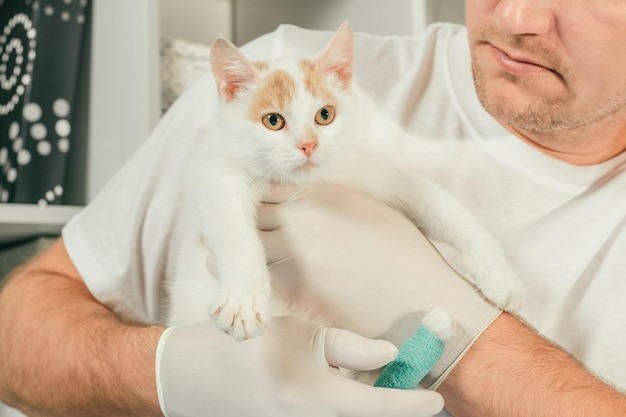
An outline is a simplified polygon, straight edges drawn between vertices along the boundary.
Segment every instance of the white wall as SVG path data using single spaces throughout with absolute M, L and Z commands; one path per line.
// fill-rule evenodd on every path
M 427 17 L 429 22 L 443 21 L 459 23 L 463 23 L 465 21 L 464 0 L 418 0 L 426 3 Z
M 317 29 L 334 30 L 346 19 L 350 21 L 355 31 L 360 31 L 383 35 L 408 35 L 420 33 L 428 23 L 435 21 L 464 22 L 464 0 L 292 0 L 235 0 L 233 9 L 234 29 L 233 36 L 237 44 L 242 44 L 256 37 L 260 34 L 273 30 L 279 23 L 292 23 L 300 26 Z
M 273 30 L 279 23 L 290 23 L 309 28 L 329 30 L 334 30 L 345 20 L 349 20 L 355 31 L 364 31 L 376 34 L 413 34 L 413 0 L 318 0 L 314 1 L 300 0 L 237 0 L 234 5 L 234 21 L 236 22 L 234 36 L 236 43 L 242 44 L 256 37 L 260 34 Z
M 175 38 L 181 38 L 189 41 L 210 44 L 219 36 L 225 37 L 232 40 L 232 5 L 230 0 L 159 0 L 160 6 L 160 39 L 165 40 Z
M 335 30 L 346 18 L 350 21 L 355 30 L 384 35 L 389 34 L 409 35 L 421 32 L 426 24 L 435 21 L 447 21 L 460 22 L 464 21 L 463 0 L 269 0 L 159 0 L 161 11 L 161 39 L 180 37 L 192 41 L 210 44 L 219 35 L 229 38 L 240 45 L 262 34 L 272 30 L 282 23 L 290 23 L 314 29 Z
M 144 140 L 157 122 L 160 115 L 160 80 L 158 46 L 154 41 L 154 35 L 159 29 L 158 10 L 152 0 L 95 0 L 93 4 L 91 67 L 87 167 L 87 199 L 91 200 L 108 180 L 122 165 Z

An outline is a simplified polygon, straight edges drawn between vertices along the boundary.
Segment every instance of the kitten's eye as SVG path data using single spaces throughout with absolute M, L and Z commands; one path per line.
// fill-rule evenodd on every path
M 262 117 L 262 121 L 265 127 L 271 130 L 276 131 L 282 129 L 285 125 L 285 121 L 283 117 L 279 114 L 275 113 L 270 113 Z
M 329 106 L 325 106 L 318 110 L 315 116 L 315 122 L 320 125 L 328 125 L 334 120 L 335 116 L 335 111 L 333 107 Z

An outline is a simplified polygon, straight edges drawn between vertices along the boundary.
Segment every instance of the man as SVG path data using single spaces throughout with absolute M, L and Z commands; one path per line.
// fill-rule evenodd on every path
M 626 312 L 622 306 L 624 227 L 624 149 L 626 137 L 626 9 L 618 2 L 503 0 L 467 0 L 468 37 L 459 27 L 433 27 L 419 39 L 356 37 L 355 82 L 366 89 L 362 99 L 374 101 L 387 125 L 419 142 L 423 153 L 410 155 L 418 169 L 431 176 L 465 204 L 502 244 L 529 292 L 521 316 L 568 350 L 570 354 L 539 336 L 514 316 L 495 311 L 439 261 L 432 248 L 398 217 L 357 194 L 327 186 L 303 199 L 267 206 L 260 217 L 269 237 L 270 260 L 306 258 L 298 283 L 281 279 L 291 273 L 289 261 L 274 265 L 276 290 L 296 294 L 299 300 L 316 305 L 323 303 L 365 335 L 383 335 L 384 326 L 367 328 L 371 316 L 353 315 L 371 308 L 373 317 L 409 302 L 386 298 L 383 291 L 394 289 L 393 297 L 416 294 L 433 284 L 435 303 L 465 311 L 481 310 L 477 316 L 455 316 L 469 332 L 458 343 L 468 351 L 448 359 L 446 371 L 434 376 L 453 416 L 625 415 L 626 397 L 588 371 L 573 355 L 622 391 L 626 386 L 623 354 L 626 344 L 620 332 L 626 322 Z M 394 355 L 387 344 L 331 329 L 318 330 L 287 317 L 274 320 L 262 337 L 236 345 L 209 325 L 169 330 L 135 323 L 159 321 L 162 271 L 169 217 L 175 206 L 170 188 L 158 186 L 181 168 L 190 141 L 181 139 L 211 107 L 211 99 L 202 94 L 210 80 L 204 80 L 177 103 L 150 140 L 111 184 L 64 232 L 65 239 L 14 277 L 0 295 L 0 399 L 33 415 L 159 415 L 159 406 L 170 415 L 265 415 L 431 415 L 441 405 L 426 391 L 403 392 L 358 388 L 327 365 L 367 369 L 382 364 Z M 316 51 L 328 37 L 285 26 L 273 34 L 250 45 L 246 51 L 258 59 L 268 58 L 260 50 L 283 56 Z M 309 207 L 308 213 L 333 240 L 312 239 L 299 214 Z M 353 215 L 334 219 L 324 207 L 341 204 Z M 382 253 L 388 245 L 405 261 L 388 263 Z M 468 41 L 478 97 L 491 116 L 484 113 L 473 90 Z M 161 393 L 155 392 L 154 357 L 158 360 Z M 372 248 L 362 244 L 373 230 L 380 241 Z M 292 246 L 283 245 L 274 232 L 298 239 Z M 376 277 L 348 273 L 358 266 L 360 272 L 377 271 Z M 412 279 L 429 269 L 437 279 Z M 447 292 L 431 282 L 441 281 L 450 284 Z M 432 306 L 415 302 L 415 308 L 424 310 Z

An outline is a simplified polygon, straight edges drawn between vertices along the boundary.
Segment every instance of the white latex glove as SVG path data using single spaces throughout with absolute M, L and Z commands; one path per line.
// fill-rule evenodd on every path
M 271 190 L 268 203 L 260 205 L 258 220 L 271 273 L 273 290 L 278 297 L 317 315 L 336 327 L 348 329 L 367 337 L 389 340 L 399 347 L 416 329 L 425 313 L 435 308 L 442 308 L 450 314 L 458 327 L 456 335 L 447 342 L 444 356 L 422 382 L 425 387 L 436 387 L 473 342 L 500 312 L 487 301 L 477 289 L 450 267 L 431 243 L 404 216 L 366 195 L 328 182 L 301 187 L 277 187 Z
M 389 342 L 367 339 L 348 331 L 316 326 L 290 317 L 275 317 L 262 335 L 240 343 L 218 330 L 210 323 L 168 329 L 161 338 L 157 351 L 157 379 L 159 398 L 164 415 L 171 417 L 249 417 L 307 417 L 343 416 L 348 417 L 414 417 L 435 415 L 443 408 L 443 400 L 439 394 L 425 390 L 405 391 L 370 387 L 347 378 L 336 367 L 352 369 L 373 369 L 384 365 L 395 357 L 397 350 Z

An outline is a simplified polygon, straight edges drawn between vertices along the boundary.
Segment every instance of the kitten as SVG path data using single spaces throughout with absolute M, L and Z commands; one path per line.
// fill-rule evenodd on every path
M 486 296 L 503 308 L 518 308 L 521 292 L 518 282 L 497 245 L 475 220 L 439 188 L 408 170 L 400 170 L 391 152 L 382 158 L 381 151 L 354 137 L 358 108 L 352 89 L 353 40 L 350 25 L 344 22 L 315 62 L 283 59 L 265 63 L 251 63 L 234 45 L 219 39 L 212 47 L 210 60 L 220 100 L 196 143 L 185 174 L 180 216 L 172 239 L 173 259 L 169 266 L 170 324 L 187 324 L 213 317 L 217 326 L 240 340 L 260 334 L 270 319 L 271 297 L 270 278 L 256 226 L 256 209 L 264 194 L 272 184 L 302 184 L 326 180 L 357 188 L 378 198 L 407 215 L 429 237 L 451 243 L 463 253 L 465 262 Z M 215 271 L 218 279 L 213 278 L 210 270 Z

